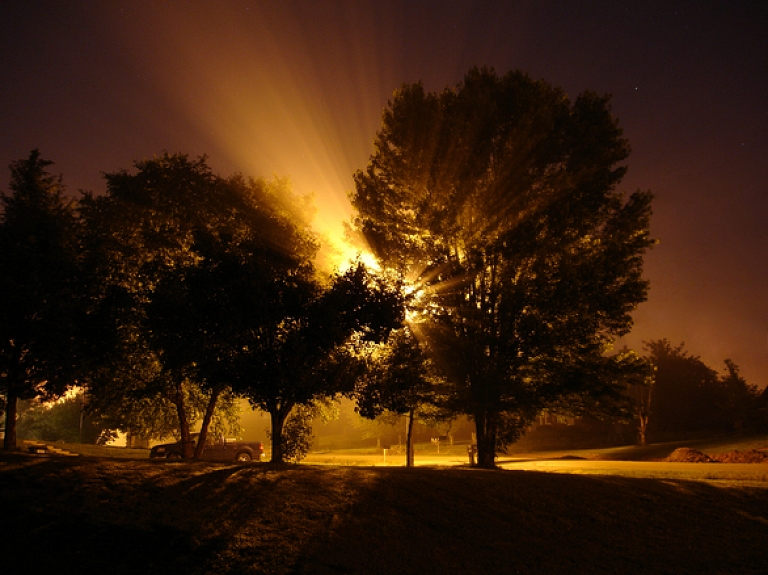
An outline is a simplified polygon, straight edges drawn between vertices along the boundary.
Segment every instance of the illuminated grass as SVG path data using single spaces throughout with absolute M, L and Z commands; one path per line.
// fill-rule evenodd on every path
M 121 459 L 145 459 L 149 457 L 149 449 L 130 448 L 110 446 L 104 446 L 70 443 L 64 443 L 62 442 L 55 445 L 61 445 L 70 452 L 79 454 L 83 456 L 116 458 Z
M 643 447 L 633 445 L 608 448 L 559 450 L 539 452 L 531 451 L 517 451 L 514 445 L 510 447 L 509 453 L 513 455 L 530 455 L 538 457 L 557 457 L 565 455 L 570 455 L 588 458 L 596 458 L 620 460 L 657 460 L 667 457 L 676 449 L 680 447 L 690 447 L 708 454 L 713 455 L 735 451 L 747 451 L 751 449 L 768 449 L 768 434 L 761 434 L 748 436 L 685 440 L 661 443 L 656 443 Z

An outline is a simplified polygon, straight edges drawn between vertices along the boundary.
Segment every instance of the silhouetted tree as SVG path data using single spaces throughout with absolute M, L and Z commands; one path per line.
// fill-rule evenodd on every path
M 84 210 L 89 223 L 89 260 L 104 280 L 100 297 L 100 315 L 112 321 L 112 332 L 117 334 L 108 367 L 95 371 L 92 386 L 95 407 L 115 400 L 115 366 L 121 366 L 123 394 L 141 401 L 162 396 L 175 405 L 185 457 L 191 457 L 189 392 L 199 386 L 208 399 L 195 456 L 201 456 L 207 428 L 221 392 L 241 394 L 272 415 L 273 459 L 281 462 L 282 426 L 294 405 L 305 405 L 319 397 L 339 391 L 333 352 L 354 334 L 363 340 L 384 338 L 402 313 L 397 292 L 359 267 L 335 278 L 328 289 L 317 279 L 312 260 L 319 246 L 309 227 L 312 211 L 307 198 L 293 197 L 287 181 L 246 180 L 239 176 L 226 179 L 213 175 L 203 158 L 192 162 L 184 155 L 167 155 L 136 163 L 136 174 L 123 171 L 107 175 L 108 193 L 105 197 L 84 199 Z
M 80 355 L 78 351 L 78 322 L 82 309 L 77 237 L 78 221 L 74 201 L 65 197 L 62 178 L 51 175 L 46 169 L 53 163 L 43 159 L 37 150 L 33 150 L 28 158 L 11 163 L 10 195 L 2 194 L 3 213 L 0 228 L 0 362 L 0 394 L 5 396 L 6 410 L 4 448 L 16 449 L 16 409 L 18 400 L 40 397 L 57 397 L 73 384 Z
M 707 365 L 697 356 L 689 354 L 684 348 L 684 343 L 674 347 L 667 339 L 645 342 L 649 361 L 654 365 L 654 395 L 651 407 L 650 430 L 673 437 L 693 432 L 726 432 L 742 426 L 750 418 L 757 392 L 755 386 L 749 386 L 739 374 L 738 367 L 730 360 L 726 360 L 726 373 L 721 375 Z
M 655 395 L 652 407 L 652 416 L 651 427 L 653 431 L 668 434 L 676 434 L 720 429 L 723 423 L 721 398 L 718 375 L 716 371 L 703 363 L 700 358 L 685 351 L 683 343 L 674 348 L 667 340 L 646 342 L 646 348 L 649 352 L 649 358 L 655 367 Z
M 756 403 L 759 393 L 756 386 L 748 384 L 740 374 L 739 368 L 731 359 L 725 359 L 725 373 L 720 376 L 720 384 L 726 398 L 725 407 L 728 421 L 734 430 L 750 427 L 756 420 Z
M 615 338 L 630 331 L 632 310 L 646 298 L 648 283 L 641 278 L 643 254 L 653 243 L 648 234 L 651 193 L 638 191 L 627 197 L 615 189 L 625 173 L 629 147 L 610 111 L 609 98 L 585 91 L 572 104 L 562 90 L 515 71 L 499 77 L 491 69 L 472 69 L 457 88 L 428 94 L 419 83 L 398 89 L 384 113 L 368 168 L 355 174 L 356 187 L 350 199 L 358 212 L 353 226 L 364 235 L 380 260 L 416 282 L 431 321 L 423 330 L 437 364 L 453 383 L 453 408 L 475 418 L 480 466 L 494 466 L 495 454 L 517 438 L 533 416 L 543 408 L 566 399 L 599 407 L 602 397 L 619 397 L 626 384 L 612 377 L 623 367 L 605 354 Z
M 72 443 L 102 444 L 116 436 L 110 422 L 104 419 L 88 415 L 84 409 L 84 395 L 81 390 L 77 395 L 70 396 L 49 404 L 34 402 L 26 412 L 19 418 L 18 429 L 19 436 L 29 439 L 36 439 L 46 441 L 64 441 Z
M 190 435 L 189 386 L 200 386 L 208 399 L 196 453 L 199 457 L 219 395 L 231 387 L 234 363 L 243 331 L 257 332 L 262 324 L 274 321 L 274 300 L 280 293 L 273 285 L 295 282 L 311 273 L 311 258 L 317 246 L 309 231 L 286 215 L 294 204 L 272 205 L 284 190 L 273 190 L 265 180 L 246 180 L 238 175 L 226 180 L 213 174 L 203 158 L 191 162 L 186 155 L 166 155 L 136 163 L 136 174 L 124 170 L 107 175 L 108 195 L 84 200 L 84 210 L 89 223 L 90 257 L 103 281 L 100 305 L 117 334 L 108 367 L 91 383 L 96 406 L 101 398 L 112 402 L 114 383 L 109 377 L 115 366 L 125 365 L 122 394 L 142 400 L 164 395 L 176 408 L 185 458 L 193 455 Z
M 646 446 L 648 442 L 648 432 L 654 395 L 654 388 L 655 378 L 651 374 L 642 382 L 638 382 L 631 386 L 629 390 L 635 409 L 635 414 L 638 425 L 639 445 Z
M 196 266 L 181 273 L 173 269 L 162 278 L 147 311 L 148 323 L 151 327 L 151 339 L 164 350 L 164 359 L 167 365 L 175 364 L 177 369 L 193 373 L 211 394 L 211 401 L 203 417 L 201 436 L 212 416 L 216 397 L 240 381 L 238 371 L 244 354 L 256 347 L 268 326 L 279 325 L 286 319 L 284 302 L 295 298 L 303 288 L 313 289 L 312 266 L 297 255 L 278 250 L 252 234 L 262 227 L 251 221 L 252 231 L 247 240 L 243 239 L 236 245 L 199 241 L 197 247 L 202 259 Z M 204 442 L 200 439 L 194 456 L 201 456 Z M 291 246 L 287 237 L 284 246 Z
M 272 300 L 276 322 L 264 325 L 257 338 L 252 339 L 239 364 L 240 381 L 236 388 L 254 404 L 271 415 L 272 462 L 284 461 L 283 426 L 295 406 L 310 406 L 315 400 L 342 393 L 352 393 L 362 365 L 355 358 L 355 348 L 367 342 L 384 342 L 391 330 L 401 326 L 404 312 L 401 295 L 396 287 L 370 273 L 360 261 L 342 274 L 337 274 L 327 289 L 318 283 L 296 282 L 291 286 L 287 285 L 282 297 Z
M 328 397 L 319 399 L 307 404 L 300 404 L 295 406 L 285 421 L 282 431 L 281 452 L 283 460 L 299 462 L 305 458 L 311 447 L 312 442 L 313 422 L 318 418 L 324 419 L 333 400 Z M 270 440 L 272 435 L 270 431 Z
M 413 426 L 419 409 L 428 406 L 437 409 L 443 382 L 437 374 L 431 361 L 412 332 L 410 327 L 406 326 L 393 334 L 386 346 L 382 346 L 372 361 L 373 365 L 361 380 L 356 391 L 357 406 L 361 416 L 371 419 L 375 418 L 386 412 L 407 415 L 406 454 L 406 467 L 414 466 Z

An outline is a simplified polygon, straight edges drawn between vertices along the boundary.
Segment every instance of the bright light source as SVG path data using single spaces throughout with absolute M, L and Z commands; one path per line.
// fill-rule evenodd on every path
M 357 261 L 361 261 L 369 270 L 380 271 L 381 267 L 378 261 L 372 253 L 368 250 L 353 246 L 346 241 L 341 235 L 334 237 L 327 234 L 320 241 L 328 243 L 327 250 L 327 256 L 333 272 L 342 272 L 347 269 Z

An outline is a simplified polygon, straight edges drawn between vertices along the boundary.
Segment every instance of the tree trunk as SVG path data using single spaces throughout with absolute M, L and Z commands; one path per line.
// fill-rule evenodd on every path
M 182 386 L 180 382 L 176 387 L 174 396 L 172 400 L 176 408 L 179 422 L 182 446 L 182 457 L 186 459 L 194 457 L 194 449 L 192 445 L 189 423 L 186 416 L 186 410 L 184 404 L 184 398 Z
M 285 406 L 278 407 L 270 409 L 271 429 L 271 450 L 272 448 L 271 459 L 271 463 L 283 463 L 283 428 L 285 421 L 293 406 L 292 404 L 287 410 Z
M 407 426 L 406 449 L 406 467 L 414 467 L 414 457 L 413 434 L 414 412 L 415 412 L 414 408 L 411 408 L 408 413 Z
M 197 444 L 194 453 L 194 459 L 201 459 L 206 444 L 208 428 L 213 415 L 218 397 L 220 393 L 220 388 L 216 387 L 212 391 L 202 422 Z
M 652 379 L 644 385 L 636 386 L 635 390 L 636 410 L 639 423 L 639 429 L 638 427 L 640 446 L 647 446 L 647 435 L 654 389 Z
M 493 417 L 483 411 L 478 411 L 475 416 L 477 443 L 477 466 L 484 468 L 495 468 L 496 427 Z
M 647 445 L 647 431 L 649 420 L 649 416 L 646 414 L 640 414 L 638 420 L 639 418 L 639 425 L 638 429 L 640 438 L 640 445 L 644 447 Z
M 7 403 L 6 408 L 4 436 L 4 450 L 15 450 L 17 447 L 16 428 L 17 410 L 17 397 L 10 392 L 8 392 L 6 400 Z

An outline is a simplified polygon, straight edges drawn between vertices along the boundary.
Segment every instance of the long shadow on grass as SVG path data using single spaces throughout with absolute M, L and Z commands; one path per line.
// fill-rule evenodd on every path
M 763 573 L 768 560 L 768 488 L 722 488 L 697 482 L 449 468 L 361 468 L 216 464 L 94 460 L 14 460 L 0 457 L 0 552 L 9 562 L 0 567 L 3 574 L 30 573 L 134 574 L 347 573 Z
M 228 465 L 188 462 L 177 463 L 89 459 L 37 459 L 0 457 L 0 554 L 8 559 L 0 570 L 3 574 L 52 572 L 59 573 L 140 574 L 290 573 L 305 542 L 314 540 L 331 525 L 337 512 L 349 503 L 363 482 L 354 478 L 356 472 L 318 470 L 309 467 L 271 466 L 262 464 Z
M 11 558 L 0 569 L 3 574 L 25 573 L 164 574 L 182 573 L 189 575 L 200 573 L 228 572 L 217 558 L 226 554 L 233 543 L 241 539 L 244 530 L 280 519 L 277 511 L 270 517 L 269 508 L 276 506 L 270 495 L 287 476 L 257 465 L 221 465 L 201 463 L 128 462 L 84 458 L 36 460 L 4 457 L 0 464 L 0 557 Z
M 34 461 L 17 468 L 0 467 L 0 523 L 3 533 L 0 539 L 0 554 L 3 573 L 66 573 L 99 574 L 166 573 L 181 572 L 194 565 L 195 549 L 184 529 L 139 518 L 153 506 L 153 499 L 143 488 L 143 475 L 134 469 L 129 473 L 119 473 L 107 466 L 87 459 L 53 459 Z
M 697 482 L 594 476 L 577 476 L 517 471 L 484 471 L 480 470 L 379 468 L 365 490 L 331 531 L 305 547 L 295 573 L 421 573 L 571 573 L 640 574 L 763 573 L 768 560 L 768 489 L 728 489 Z

